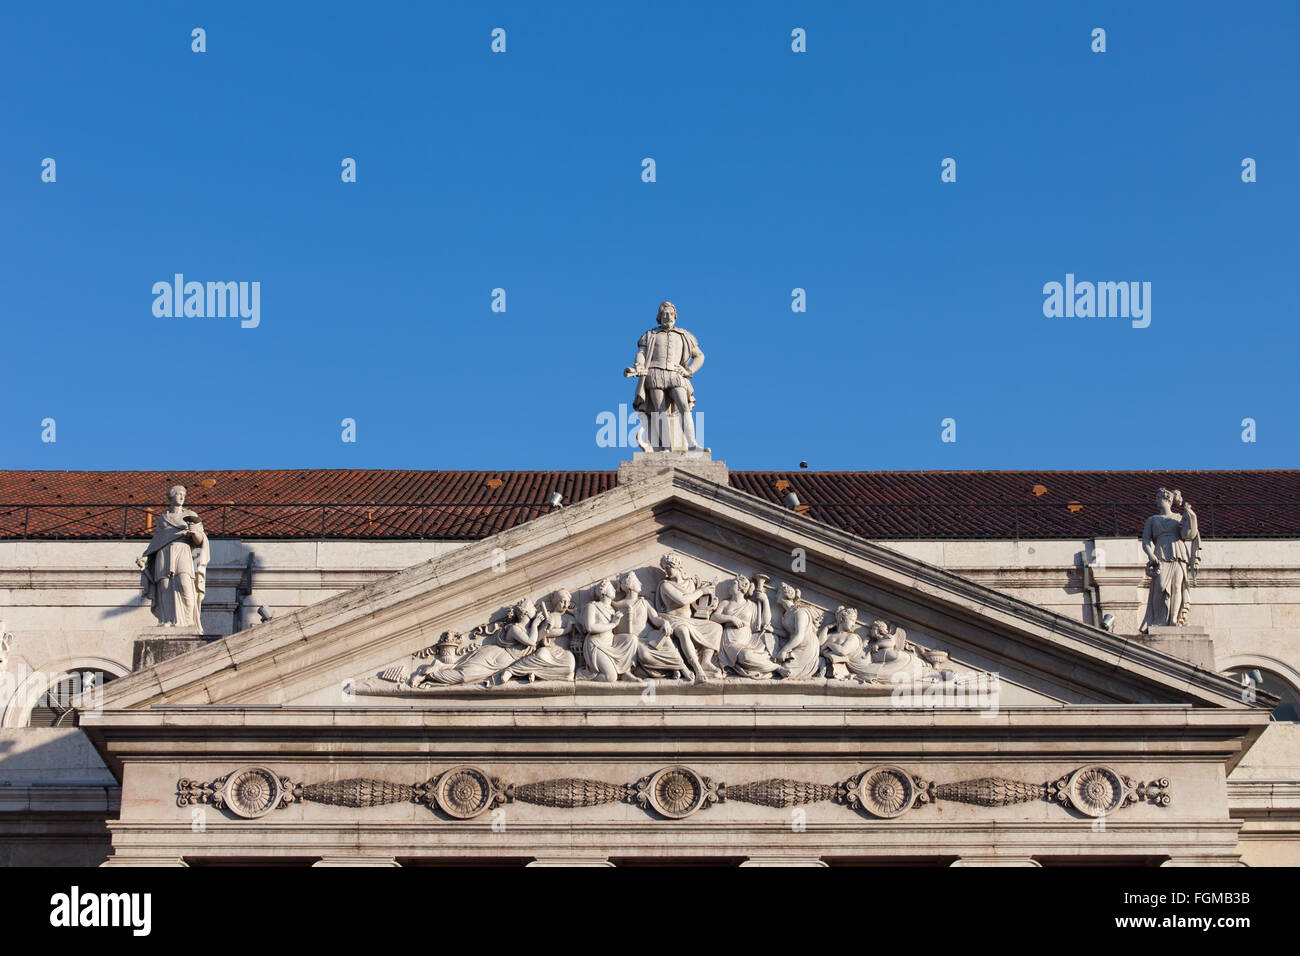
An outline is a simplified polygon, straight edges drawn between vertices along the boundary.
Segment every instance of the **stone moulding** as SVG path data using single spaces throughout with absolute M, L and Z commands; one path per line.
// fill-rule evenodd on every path
M 452 767 L 426 781 L 411 785 L 360 777 L 309 784 L 296 783 L 263 766 L 244 767 L 207 782 L 183 777 L 177 783 L 177 805 L 210 804 L 243 819 L 256 819 L 298 801 L 356 808 L 411 802 L 422 803 L 451 820 L 469 820 L 506 803 L 516 802 L 566 810 L 615 803 L 634 804 L 665 820 L 681 820 L 718 803 L 735 802 L 777 808 L 824 802 L 840 803 L 878 820 L 892 820 L 922 805 L 944 801 L 993 808 L 1039 801 L 1051 802 L 1090 818 L 1104 817 L 1127 806 L 1147 802 L 1165 808 L 1172 802 L 1168 777 L 1144 783 L 1103 765 L 1086 765 L 1053 781 L 1032 783 L 1001 777 L 983 777 L 936 784 L 893 764 L 876 766 L 836 783 L 816 783 L 786 778 L 771 778 L 728 786 L 684 766 L 668 766 L 628 784 L 585 778 L 567 777 L 515 784 L 468 765 Z

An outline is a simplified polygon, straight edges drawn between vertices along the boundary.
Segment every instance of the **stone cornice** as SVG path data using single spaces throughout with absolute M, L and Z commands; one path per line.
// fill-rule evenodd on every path
M 63 783 L 37 783 L 0 786 L 0 814 L 7 812 L 103 812 L 116 813 L 120 807 L 121 787 L 114 785 Z
M 1300 780 L 1236 780 L 1228 779 L 1226 790 L 1231 815 L 1247 821 L 1247 827 L 1254 830 L 1291 832 L 1300 833 Z
M 1065 740 L 1077 756 L 1082 741 L 1091 742 L 1099 751 L 1149 753 L 1164 750 L 1180 756 L 1222 757 L 1245 748 L 1245 738 L 1268 721 L 1268 713 L 1249 709 L 1212 709 L 1173 705 L 1124 705 L 1004 708 L 993 714 L 968 709 L 868 708 L 857 706 L 783 706 L 771 704 L 702 704 L 521 707 L 504 702 L 498 706 L 345 707 L 175 706 L 84 713 L 81 727 L 98 743 L 111 737 L 117 749 L 131 750 L 143 731 L 152 746 L 161 739 L 201 741 L 204 750 L 220 746 L 211 733 L 217 727 L 235 750 L 247 750 L 251 737 L 276 750 L 287 745 L 319 755 L 319 741 L 326 736 L 335 741 L 326 754 L 337 755 L 338 740 L 344 737 L 365 750 L 398 742 L 428 756 L 430 740 L 500 739 L 504 731 L 518 750 L 526 737 L 541 738 L 562 749 L 578 739 L 615 741 L 651 738 L 660 750 L 683 738 L 733 743 L 738 754 L 751 754 L 797 741 L 802 755 L 815 745 L 855 752 L 876 748 L 919 755 L 962 754 L 971 759 L 987 758 L 992 752 L 1035 752 L 1041 742 L 1047 753 L 1062 756 L 1051 741 Z

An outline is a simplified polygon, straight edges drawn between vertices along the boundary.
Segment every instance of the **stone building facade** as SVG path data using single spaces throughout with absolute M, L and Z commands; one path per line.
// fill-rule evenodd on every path
M 408 472 L 0 473 L 0 617 L 5 621 L 0 711 L 0 863 L 394 863 L 1038 864 L 1300 864 L 1300 472 L 1072 473 L 729 473 L 719 461 L 655 453 L 617 472 Z M 184 484 L 210 545 L 200 628 L 158 628 L 134 563 L 153 534 L 167 487 Z M 1139 535 L 1156 488 L 1177 486 L 1199 512 L 1203 550 L 1185 626 L 1140 635 L 1149 580 Z M 719 667 L 719 674 L 662 673 L 615 629 L 609 640 L 632 656 L 616 682 L 581 674 L 603 608 L 631 608 L 625 577 L 635 576 L 657 616 L 672 617 L 659 592 L 672 562 L 683 580 L 719 585 L 683 610 L 653 648 L 672 657 L 685 642 Z M 826 657 L 762 680 L 715 663 L 753 638 L 756 659 L 775 658 L 804 631 L 835 642 L 839 608 L 857 610 L 863 647 L 831 678 Z M 506 634 L 521 598 L 552 619 L 558 639 L 507 658 L 519 671 L 486 688 L 455 669 Z M 776 636 L 717 623 L 742 588 L 766 583 Z M 563 679 L 568 647 L 578 679 Z

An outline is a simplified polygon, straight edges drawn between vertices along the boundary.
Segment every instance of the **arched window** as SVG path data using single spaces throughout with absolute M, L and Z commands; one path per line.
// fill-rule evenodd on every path
M 28 723 L 29 727 L 60 727 L 73 725 L 72 701 L 85 690 L 102 685 L 114 679 L 115 675 L 107 671 L 88 668 L 64 673 L 52 681 L 48 689 L 38 699 L 32 709 Z
M 1271 717 L 1277 721 L 1300 722 L 1300 692 L 1291 683 L 1272 671 L 1248 666 L 1231 668 L 1227 673 L 1243 684 L 1243 690 L 1251 686 L 1282 698 Z

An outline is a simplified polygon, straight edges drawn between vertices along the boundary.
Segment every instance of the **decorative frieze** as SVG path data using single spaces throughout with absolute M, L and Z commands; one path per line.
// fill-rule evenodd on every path
M 683 766 L 666 767 L 628 784 L 567 776 L 515 785 L 474 766 L 456 766 L 427 781 L 411 785 L 368 778 L 357 778 L 298 785 L 264 767 L 247 767 L 207 782 L 182 777 L 177 784 L 178 806 L 207 803 L 246 819 L 255 819 L 297 801 L 358 808 L 410 802 L 421 802 L 451 820 L 469 820 L 505 803 L 517 802 L 565 810 L 615 803 L 634 804 L 663 819 L 678 820 L 722 802 L 733 801 L 774 808 L 826 802 L 840 803 L 882 821 L 896 818 L 919 806 L 944 801 L 993 808 L 1038 801 L 1054 802 L 1087 817 L 1103 817 L 1132 804 L 1146 801 L 1161 807 L 1170 806 L 1169 779 L 1139 782 L 1104 765 L 1089 765 L 1048 783 L 1030 783 L 1002 777 L 983 777 L 944 783 L 930 782 L 898 766 L 882 764 L 835 783 L 817 783 L 777 777 L 729 786 Z
M 654 566 L 630 570 L 572 593 L 561 587 L 537 600 L 524 597 L 464 634 L 447 631 L 438 641 L 349 684 L 350 693 L 362 696 L 426 697 L 460 687 L 491 689 L 526 683 L 607 683 L 650 680 L 695 683 L 778 681 L 826 681 L 844 686 L 869 685 L 896 691 L 955 689 L 960 683 L 986 683 L 990 675 L 969 671 L 960 676 L 945 651 L 916 645 L 902 627 L 875 619 L 863 634 L 856 608 L 821 609 L 804 600 L 800 588 L 788 582 L 779 584 L 770 600 L 767 574 L 731 574 L 716 582 L 688 574 L 682 555 L 668 551 Z

